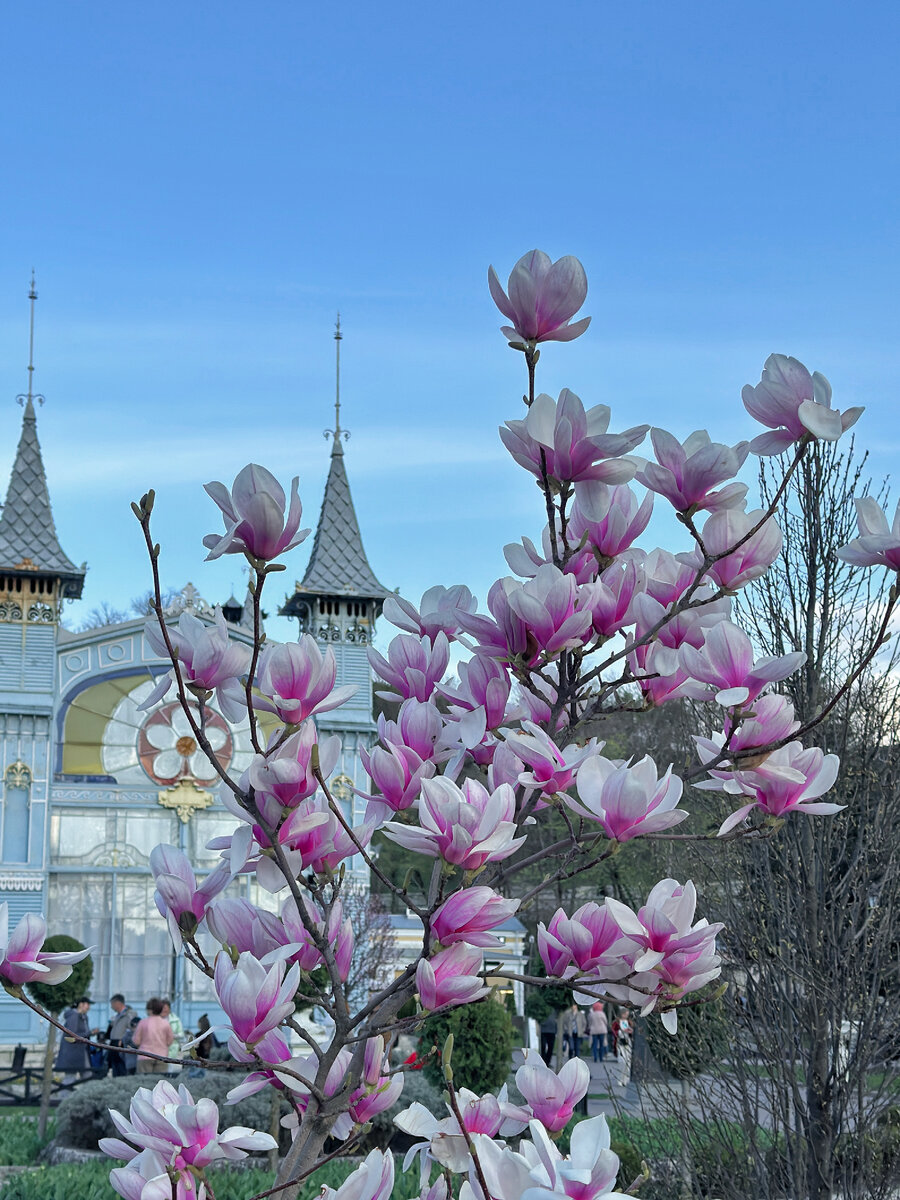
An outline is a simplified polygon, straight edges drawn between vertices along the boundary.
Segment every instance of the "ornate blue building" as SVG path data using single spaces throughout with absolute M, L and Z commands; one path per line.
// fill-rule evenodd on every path
M 59 624 L 64 601 L 81 595 L 86 567 L 76 567 L 58 544 L 37 434 L 34 401 L 29 383 L 19 444 L 0 522 L 0 778 L 0 900 L 9 904 L 11 927 L 25 911 L 46 914 L 50 933 L 68 933 L 94 948 L 93 996 L 103 1005 L 113 991 L 122 991 L 137 1008 L 151 995 L 169 995 L 188 1029 L 204 1011 L 216 1020 L 216 1004 L 208 982 L 175 959 L 164 922 L 155 909 L 148 858 L 156 843 L 183 847 L 200 875 L 214 866 L 219 855 L 206 849 L 209 840 L 233 829 L 234 820 L 219 803 L 214 772 L 199 750 L 176 703 L 164 702 L 147 712 L 140 705 L 167 664 L 157 657 L 144 636 L 145 617 L 73 634 Z M 358 821 L 363 804 L 351 789 L 369 787 L 356 751 L 374 739 L 371 680 L 366 653 L 386 591 L 368 565 L 346 475 L 338 403 L 328 479 L 309 566 L 282 610 L 336 653 L 339 684 L 356 683 L 359 691 L 346 706 L 319 719 L 321 730 L 341 735 L 344 753 L 332 783 L 348 817 Z M 249 765 L 251 751 L 247 721 L 236 725 L 214 712 L 209 732 L 220 763 L 236 777 Z M 42 1023 L 27 1009 L 0 991 L 0 1045 L 44 1041 Z M 166 612 L 174 620 L 184 610 L 211 621 L 214 611 L 189 583 Z M 223 607 L 234 637 L 250 641 L 241 606 L 232 599 Z M 281 898 L 247 891 L 254 901 L 278 908 Z M 256 888 L 245 879 L 234 887 Z

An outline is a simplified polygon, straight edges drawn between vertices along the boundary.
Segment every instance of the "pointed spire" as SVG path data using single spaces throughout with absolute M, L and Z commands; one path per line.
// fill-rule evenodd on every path
M 334 336 L 336 344 L 335 430 L 325 430 L 325 436 L 333 439 L 330 468 L 325 488 L 320 516 L 308 565 L 295 597 L 289 598 L 284 612 L 289 612 L 293 600 L 304 594 L 349 597 L 379 600 L 392 593 L 375 576 L 366 556 L 346 472 L 342 442 L 349 438 L 349 432 L 340 426 L 340 345 L 342 337 L 339 313 Z
M 28 392 L 16 398 L 24 407 L 22 429 L 5 502 L 0 519 L 0 570 L 20 570 L 59 577 L 64 583 L 64 594 L 69 596 L 81 595 L 85 571 L 77 567 L 63 552 L 56 534 L 36 426 L 34 399 L 43 404 L 43 397 L 34 393 L 32 385 L 33 373 L 34 305 L 37 295 L 32 274 L 29 298 L 31 307 L 29 345 Z

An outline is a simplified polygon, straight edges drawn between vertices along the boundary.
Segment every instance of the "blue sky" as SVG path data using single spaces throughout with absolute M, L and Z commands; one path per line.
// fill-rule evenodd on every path
M 543 354 L 543 390 L 571 386 L 587 403 L 610 403 L 613 430 L 646 420 L 684 435 L 698 426 L 727 441 L 756 433 L 738 398 L 773 349 L 793 354 L 831 378 L 837 405 L 867 404 L 860 432 L 878 474 L 890 471 L 900 446 L 898 312 L 898 11 L 895 5 L 662 3 L 457 4 L 161 3 L 149 5 L 47 3 L 6 7 L 2 44 L 4 216 L 0 229 L 0 477 L 5 485 L 21 418 L 13 399 L 25 386 L 28 274 L 37 269 L 36 386 L 48 399 L 38 418 L 61 542 L 71 557 L 90 563 L 83 608 L 108 600 L 121 607 L 148 585 L 130 499 L 155 485 L 167 582 L 194 581 L 214 601 L 243 586 L 236 561 L 201 568 L 200 537 L 219 524 L 199 485 L 259 460 L 285 478 L 298 472 L 308 523 L 316 521 L 329 451 L 321 433 L 332 417 L 334 312 L 340 307 L 345 333 L 342 368 L 348 468 L 369 557 L 380 579 L 415 599 L 432 582 L 468 581 L 480 597 L 503 567 L 501 545 L 541 526 L 536 490 L 499 447 L 496 425 L 520 413 L 522 359 L 506 348 L 484 279 L 490 261 L 504 278 L 518 256 L 533 247 L 580 256 L 589 274 L 589 334 Z M 303 573 L 303 547 L 290 560 L 289 581 Z

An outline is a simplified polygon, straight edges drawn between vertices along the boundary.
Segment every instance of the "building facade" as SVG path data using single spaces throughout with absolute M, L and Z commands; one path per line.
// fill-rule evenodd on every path
M 64 601 L 81 596 L 85 567 L 76 567 L 58 544 L 39 444 L 33 400 L 29 394 L 0 527 L 0 899 L 8 904 L 11 928 L 25 912 L 46 914 L 49 933 L 66 933 L 94 948 L 92 994 L 103 1006 L 111 992 L 120 991 L 139 1009 L 151 995 L 168 995 L 189 1029 L 205 1011 L 215 1022 L 217 1009 L 208 981 L 175 958 L 165 924 L 155 908 L 148 856 L 155 844 L 166 843 L 183 848 L 201 875 L 219 860 L 206 843 L 234 828 L 234 820 L 219 802 L 216 774 L 197 747 L 179 706 L 169 698 L 147 711 L 140 706 L 169 664 L 158 658 L 144 635 L 144 617 L 77 633 L 60 625 Z M 332 784 L 348 819 L 359 822 L 364 805 L 353 789 L 369 790 L 357 749 L 374 741 L 371 680 L 366 653 L 386 591 L 373 574 L 364 551 L 344 465 L 343 436 L 336 423 L 327 485 L 308 568 L 282 610 L 336 654 L 339 684 L 354 683 L 359 690 L 348 704 L 318 720 L 322 731 L 340 735 L 344 750 Z M 220 764 L 237 778 L 252 759 L 248 723 L 231 723 L 213 707 L 209 733 Z M 46 1033 L 36 1015 L 0 990 L 0 1045 L 43 1042 Z M 172 621 L 185 611 L 211 622 L 215 611 L 189 583 L 165 612 Z M 233 598 L 223 606 L 232 636 L 250 642 L 243 609 Z M 249 898 L 276 908 L 282 898 L 248 891 Z M 367 878 L 360 862 L 351 864 L 361 882 Z M 256 887 L 242 879 L 234 889 Z

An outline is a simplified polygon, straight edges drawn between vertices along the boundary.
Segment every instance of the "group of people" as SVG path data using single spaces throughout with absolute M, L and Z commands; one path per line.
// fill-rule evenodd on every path
M 77 1078 L 104 1077 L 109 1071 L 114 1076 L 137 1073 L 167 1073 L 171 1065 L 163 1059 L 179 1054 L 184 1035 L 184 1027 L 179 1017 L 173 1013 L 169 1000 L 156 997 L 147 1000 L 145 1017 L 141 1018 L 135 1010 L 127 1004 L 123 994 L 117 993 L 110 998 L 111 1018 L 104 1033 L 99 1027 L 92 1027 L 88 1016 L 92 1001 L 85 996 L 63 1014 L 63 1023 L 69 1032 L 79 1038 L 103 1041 L 109 1049 L 103 1050 L 90 1047 L 83 1041 L 63 1039 L 56 1060 L 55 1068 L 63 1073 L 63 1087 L 71 1087 Z
M 586 1011 L 574 1003 L 562 1013 L 562 1029 L 563 1051 L 568 1058 L 580 1057 L 582 1041 L 590 1038 L 593 1062 L 602 1063 L 608 1051 L 617 1060 L 619 1071 L 618 1085 L 624 1087 L 630 1082 L 634 1028 L 627 1007 L 621 1007 L 613 1022 L 609 1022 L 605 1005 L 599 1001 Z M 554 1054 L 558 1030 L 558 1014 L 550 1014 L 541 1025 L 541 1056 L 548 1066 Z

